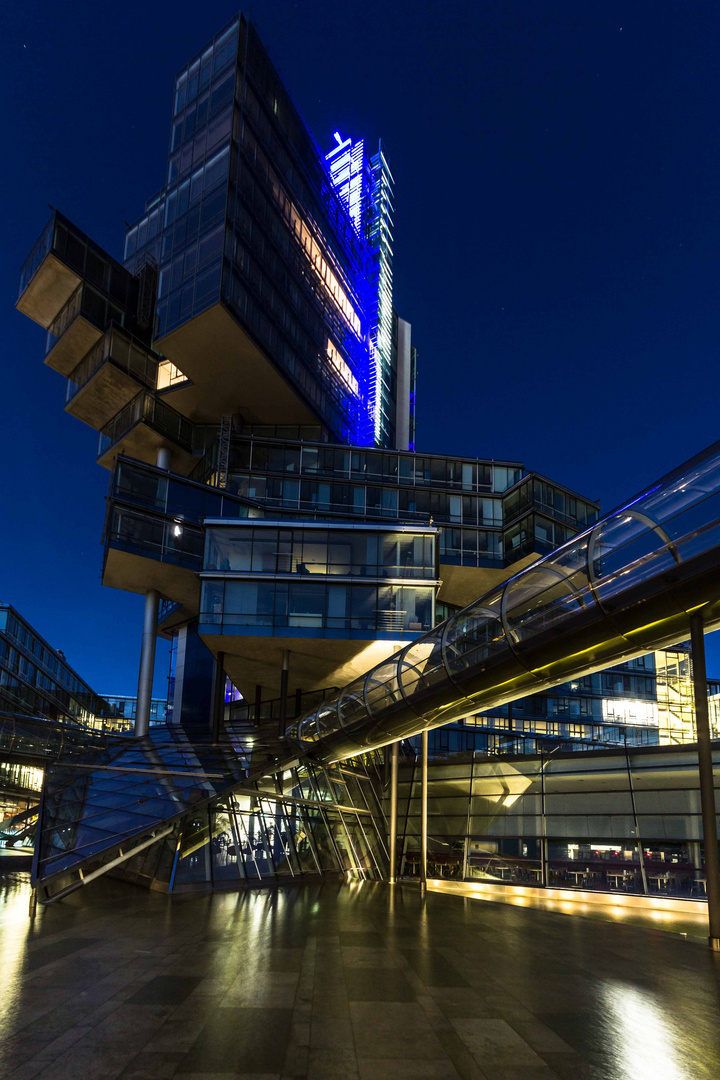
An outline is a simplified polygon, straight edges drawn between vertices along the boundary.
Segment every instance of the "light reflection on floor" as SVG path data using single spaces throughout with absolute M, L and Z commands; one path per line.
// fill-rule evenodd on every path
M 648 934 L 628 924 L 628 911 L 617 904 L 617 925 L 585 904 L 587 918 L 559 919 L 569 901 L 542 911 L 525 895 L 516 904 L 474 903 L 469 895 L 421 894 L 417 886 L 331 882 L 169 898 L 125 883 L 103 878 L 57 904 L 39 908 L 34 919 L 28 917 L 29 876 L 15 873 L 0 879 L 0 1076 L 9 1080 L 181 1080 L 185 1077 L 291 1077 L 295 1080 L 472 1080 L 718 1080 L 720 1074 L 719 956 L 671 934 Z
M 35 924 L 29 919 L 28 907 L 30 895 L 29 874 L 22 872 L 11 872 L 0 876 L 0 940 L 2 944 L 0 955 L 0 984 L 2 988 L 0 995 L 0 1032 L 11 1022 L 18 1008 L 23 984 L 22 974 L 27 942 L 35 934 Z
M 656 995 L 634 986 L 613 981 L 602 983 L 600 991 L 607 1030 L 616 1058 L 618 1072 L 630 1080 L 677 1080 L 687 1075 L 676 1052 L 677 1032 L 672 1031 L 672 1017 L 663 1011 Z
M 450 893 L 488 902 L 501 903 L 593 919 L 614 922 L 621 922 L 634 926 L 665 930 L 689 938 L 707 940 L 708 933 L 707 910 L 704 905 L 699 905 L 697 914 L 686 911 L 680 912 L 626 905 L 614 902 L 610 896 L 607 903 L 583 901 L 581 893 L 571 899 L 558 899 L 536 895 L 521 892 L 506 886 L 493 887 L 481 886 L 468 882 L 434 880 L 428 883 L 429 890 Z

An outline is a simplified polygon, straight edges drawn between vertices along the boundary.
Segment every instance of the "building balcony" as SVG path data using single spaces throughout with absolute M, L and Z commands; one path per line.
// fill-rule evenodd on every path
M 166 599 L 160 613 L 159 632 L 164 634 L 177 625 L 197 616 L 199 609 L 199 573 L 203 567 L 204 533 L 201 523 L 205 517 L 226 515 L 233 519 L 261 516 L 263 511 L 227 494 L 148 465 L 123 459 L 118 462 L 112 481 L 104 534 L 105 555 L 103 569 L 103 584 L 142 594 L 150 588 L 158 588 Z
M 100 431 L 144 389 L 156 390 L 161 358 L 114 324 L 93 346 L 68 376 L 65 411 Z
M 193 425 L 182 415 L 149 390 L 142 390 L 107 423 L 100 430 L 98 446 L 98 463 L 108 468 L 120 452 L 140 460 L 155 463 L 159 448 L 171 449 L 174 472 L 188 472 L 195 461 L 193 457 Z
M 202 566 L 204 537 L 201 528 L 186 521 L 180 516 L 172 519 L 145 511 L 131 509 L 113 502 L 110 506 L 104 534 L 105 553 L 102 579 L 104 585 L 142 594 L 151 588 L 158 589 L 173 607 L 176 622 L 196 616 L 199 609 L 199 583 L 197 575 Z
M 174 519 L 113 504 L 106 531 L 106 544 L 145 558 L 176 565 L 198 573 L 202 570 L 204 540 L 204 534 L 201 527 L 185 521 L 179 516 Z
M 137 309 L 138 280 L 60 213 L 54 211 L 25 261 L 21 270 L 16 308 L 47 329 L 51 326 L 83 281 L 96 286 L 125 310 L 133 312 Z
M 47 332 L 45 356 L 45 364 L 64 375 L 68 376 L 73 372 L 102 337 L 104 332 L 111 322 L 121 324 L 124 320 L 124 314 L 121 308 L 91 286 L 83 282 L 78 287 L 50 325 Z
M 58 241 L 65 238 L 57 233 L 56 216 L 54 212 L 26 259 L 21 271 L 18 295 L 16 305 L 19 310 L 43 326 L 48 327 L 81 283 L 81 276 L 60 257 Z
M 118 461 L 112 485 L 112 497 L 131 508 L 158 511 L 165 515 L 200 524 L 207 518 L 227 517 L 236 520 L 242 518 L 262 519 L 264 515 L 262 508 L 222 490 L 203 483 L 197 483 L 180 476 L 137 461 L 123 459 Z

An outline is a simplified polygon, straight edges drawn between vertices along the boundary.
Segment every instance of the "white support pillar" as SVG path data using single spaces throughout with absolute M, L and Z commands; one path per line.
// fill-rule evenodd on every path
M 421 736 L 421 844 L 420 877 L 421 891 L 425 893 L 427 886 L 428 831 L 428 730 L 424 729 Z
M 390 803 L 390 826 L 389 849 L 390 866 L 389 883 L 394 884 L 396 880 L 397 866 L 397 842 L 398 820 L 398 775 L 399 753 L 399 743 L 395 742 L 392 746 L 391 768 Z
M 397 324 L 397 378 L 396 401 L 396 425 L 395 448 L 401 450 L 408 450 L 410 435 L 410 401 L 411 379 L 411 324 L 398 317 Z
M 157 458 L 156 463 L 158 468 L 168 471 L 171 469 L 171 449 L 164 447 L 160 447 L 157 452 Z
M 134 735 L 138 737 L 148 735 L 153 683 L 160 594 L 157 590 L 151 589 L 146 592 L 137 698 Z

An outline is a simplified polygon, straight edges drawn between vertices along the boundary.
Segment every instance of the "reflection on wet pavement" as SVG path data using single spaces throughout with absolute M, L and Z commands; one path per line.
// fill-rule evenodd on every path
M 716 1080 L 720 1075 L 720 1030 L 717 987 L 720 959 L 700 944 L 662 931 L 435 893 L 422 900 L 417 888 L 372 883 L 315 885 L 169 898 L 105 879 L 28 919 L 29 878 L 19 873 L 0 878 L 0 1032 L 0 1077 L 84 1080 L 259 1077 L 358 1080 L 453 1078 L 486 1080 Z
M 664 908 L 662 899 L 657 899 L 657 906 L 642 906 L 637 899 L 621 895 L 593 894 L 555 890 L 525 889 L 513 886 L 478 885 L 479 883 L 436 879 L 428 882 L 428 889 L 495 903 L 507 903 L 515 906 L 613 922 L 621 922 L 636 926 L 662 930 L 707 942 L 708 932 L 707 904 L 691 901 L 670 901 Z

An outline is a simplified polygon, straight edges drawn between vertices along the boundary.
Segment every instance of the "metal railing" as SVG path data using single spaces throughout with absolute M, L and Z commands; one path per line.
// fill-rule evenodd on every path
M 153 354 L 126 332 L 112 325 L 73 370 L 68 377 L 66 393 L 66 405 L 85 386 L 106 362 L 110 362 L 150 389 L 156 389 L 160 357 Z
M 139 423 L 145 423 L 190 453 L 193 445 L 193 425 L 182 414 L 148 391 L 143 390 L 110 421 L 100 431 L 98 445 L 98 457 L 103 456 L 111 446 L 117 443 Z
M 18 298 L 22 295 L 45 257 L 52 250 L 55 219 L 55 213 L 53 212 L 22 265 L 20 275 L 18 291 Z
M 48 355 L 71 324 L 81 312 L 83 293 L 83 283 L 76 289 L 48 328 L 46 338 L 45 354 Z

